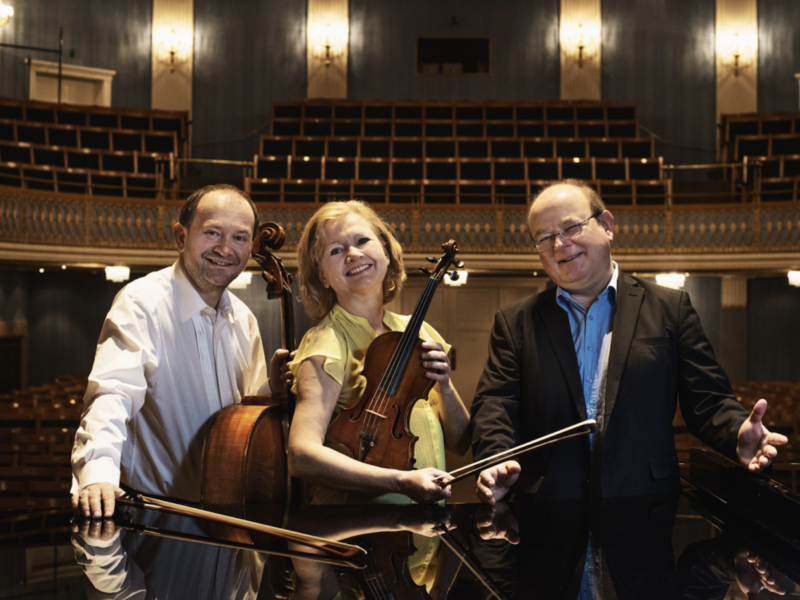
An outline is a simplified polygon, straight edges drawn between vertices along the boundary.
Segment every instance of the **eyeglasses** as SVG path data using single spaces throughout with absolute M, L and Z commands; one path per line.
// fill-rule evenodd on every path
M 569 226 L 563 229 L 559 229 L 555 234 L 545 235 L 538 239 L 534 239 L 534 243 L 536 250 L 540 253 L 547 251 L 554 247 L 556 235 L 559 235 L 564 240 L 573 238 L 581 234 L 585 225 L 592 219 L 599 217 L 602 213 L 600 210 L 583 221 Z

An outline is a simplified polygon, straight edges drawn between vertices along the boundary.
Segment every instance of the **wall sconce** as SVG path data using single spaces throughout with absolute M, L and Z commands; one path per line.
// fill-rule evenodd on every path
M 189 45 L 186 36 L 179 36 L 173 28 L 170 33 L 164 36 L 159 43 L 159 46 L 164 53 L 169 55 L 170 72 L 174 72 L 176 55 L 181 55 Z
M 243 271 L 239 276 L 230 283 L 228 287 L 232 289 L 243 289 L 247 288 L 250 284 L 252 280 L 252 272 Z
M 13 7 L 4 4 L 0 2 L 0 27 L 6 26 L 10 21 L 14 14 L 14 10 Z
M 796 287 L 800 287 L 800 271 L 788 271 L 788 281 L 790 285 Z
M 732 68 L 734 76 L 738 77 L 741 69 L 749 65 L 753 56 L 753 47 L 748 38 L 744 36 L 740 36 L 738 31 L 731 36 L 723 46 L 723 56 L 732 60 Z
M 130 268 L 126 266 L 109 266 L 105 268 L 105 275 L 107 280 L 118 283 L 126 281 L 130 278 Z
M 344 47 L 347 42 L 347 32 L 345 26 L 333 26 L 326 22 L 325 26 L 320 28 L 314 38 L 314 54 L 324 59 L 325 68 L 330 67 L 335 58 L 341 55 Z
M 569 46 L 577 51 L 578 57 L 578 67 L 582 69 L 584 56 L 584 51 L 586 51 L 587 56 L 594 47 L 596 39 L 588 30 L 584 29 L 582 24 L 579 24 L 578 26 L 568 38 Z
M 675 273 L 656 274 L 656 283 L 661 286 L 679 290 L 683 288 L 685 283 L 686 275 Z

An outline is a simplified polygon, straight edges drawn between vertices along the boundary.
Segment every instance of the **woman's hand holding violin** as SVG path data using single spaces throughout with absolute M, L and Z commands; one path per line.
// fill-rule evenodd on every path
M 444 482 L 449 479 L 447 473 L 435 468 L 430 467 L 425 469 L 405 471 L 401 471 L 398 480 L 399 492 L 408 496 L 413 500 L 419 503 L 430 503 L 449 498 L 452 495 L 449 486 L 441 487 L 433 480 L 440 477 L 445 477 Z

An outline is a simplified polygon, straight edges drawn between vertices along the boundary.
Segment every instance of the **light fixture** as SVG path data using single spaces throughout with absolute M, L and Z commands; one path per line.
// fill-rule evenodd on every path
M 454 280 L 448 275 L 444 277 L 444 283 L 449 286 L 458 287 L 466 284 L 468 277 L 468 273 L 465 269 L 461 271 L 455 271 L 457 278 Z
M 790 285 L 796 287 L 800 287 L 800 271 L 788 271 L 788 280 Z
M 312 36 L 314 48 L 314 54 L 322 58 L 326 68 L 330 67 L 336 58 L 342 55 L 347 41 L 347 27 L 346 23 L 336 23 L 326 22 L 324 26 L 316 28 L 316 33 Z
M 722 45 L 721 49 L 726 57 L 732 60 L 732 69 L 734 76 L 738 77 L 741 69 L 745 68 L 750 62 L 753 55 L 753 47 L 748 37 L 735 32 L 733 35 L 728 37 L 726 42 Z
M 126 266 L 107 266 L 105 269 L 105 275 L 107 280 L 118 283 L 126 281 L 130 278 L 130 268 Z
M 230 283 L 228 287 L 234 289 L 244 289 L 248 287 L 251 282 L 252 278 L 252 272 L 243 271 L 239 276 Z
M 13 7 L 4 4 L 0 2 L 0 27 L 6 26 L 10 21 L 14 14 L 14 10 Z
M 578 67 L 582 69 L 584 57 L 584 51 L 589 55 L 589 49 L 594 46 L 596 37 L 583 27 L 582 23 L 579 23 L 577 27 L 568 38 L 570 46 L 577 51 L 578 57 Z
M 176 54 L 181 54 L 189 44 L 185 36 L 179 36 L 173 28 L 170 33 L 163 37 L 159 43 L 159 45 L 165 53 L 169 55 L 170 72 L 175 72 Z
M 684 287 L 686 276 L 683 274 L 671 273 L 656 274 L 656 283 L 661 286 L 679 290 Z

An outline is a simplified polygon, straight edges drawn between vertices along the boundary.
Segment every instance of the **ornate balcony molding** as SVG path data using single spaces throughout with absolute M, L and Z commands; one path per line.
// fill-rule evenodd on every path
M 614 257 L 628 270 L 654 271 L 673 270 L 730 272 L 777 271 L 800 267 L 800 203 L 788 203 L 683 206 L 615 207 Z M 175 257 L 172 226 L 178 216 L 181 201 L 116 199 L 15 190 L 0 192 L 0 262 L 28 266 L 58 264 L 101 265 L 120 263 L 146 268 L 169 264 Z M 493 206 L 375 205 L 390 225 L 410 258 L 437 252 L 444 240 L 456 239 L 462 256 L 469 259 L 468 268 L 482 271 L 518 273 L 542 268 L 528 235 L 525 207 Z M 283 253 L 289 266 L 294 266 L 293 252 L 305 224 L 317 208 L 313 205 L 259 204 L 260 217 L 281 223 L 288 238 Z

